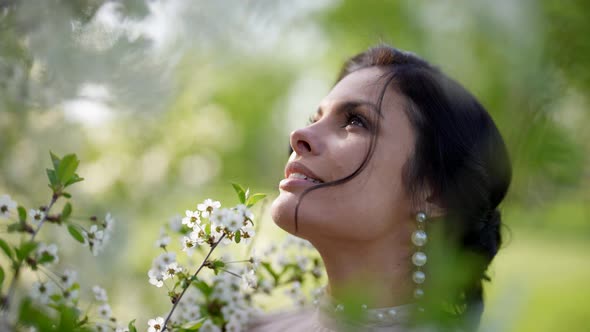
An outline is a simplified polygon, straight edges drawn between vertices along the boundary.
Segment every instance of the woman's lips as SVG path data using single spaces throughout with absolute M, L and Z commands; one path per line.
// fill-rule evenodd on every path
M 295 190 L 299 188 L 303 188 L 312 187 L 317 185 L 320 183 L 306 179 L 294 177 L 290 177 L 284 179 L 280 181 L 279 186 L 280 189 L 288 191 Z

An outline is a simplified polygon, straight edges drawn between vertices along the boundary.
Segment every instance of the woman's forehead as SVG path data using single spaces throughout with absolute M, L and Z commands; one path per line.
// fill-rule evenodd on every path
M 376 67 L 368 67 L 356 71 L 346 76 L 336 84 L 326 97 L 324 100 L 333 101 L 346 99 L 363 100 L 369 102 L 376 103 L 383 88 L 385 83 L 383 76 L 385 73 L 383 69 Z

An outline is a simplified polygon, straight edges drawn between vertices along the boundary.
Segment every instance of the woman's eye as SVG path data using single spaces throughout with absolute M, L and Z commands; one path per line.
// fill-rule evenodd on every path
M 346 125 L 351 125 L 353 126 L 367 128 L 366 122 L 365 121 L 363 117 L 356 114 L 347 114 Z

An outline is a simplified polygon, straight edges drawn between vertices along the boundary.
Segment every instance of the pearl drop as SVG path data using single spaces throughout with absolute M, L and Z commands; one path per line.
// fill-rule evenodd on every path
M 421 271 L 415 271 L 412 277 L 414 282 L 418 284 L 422 284 L 425 280 L 425 273 Z
M 397 311 L 394 309 L 389 309 L 388 312 L 388 314 L 392 317 L 396 316 L 397 315 Z
M 344 305 L 342 304 L 338 304 L 335 309 L 338 312 L 342 312 L 344 309 Z
M 368 306 L 366 304 L 362 304 L 361 307 L 363 310 L 367 310 Z
M 422 298 L 424 295 L 424 291 L 420 288 L 416 288 L 414 291 L 414 297 L 417 299 Z
M 421 230 L 417 230 L 413 232 L 412 237 L 412 241 L 417 247 L 424 246 L 427 242 L 427 235 L 425 231 Z
M 423 266 L 427 261 L 427 257 L 425 253 L 419 251 L 415 253 L 414 254 L 412 257 L 412 261 L 414 265 L 419 266 Z
M 376 315 L 376 318 L 380 320 L 383 320 L 384 318 L 384 314 L 380 312 L 379 311 Z
M 425 221 L 427 217 L 425 213 L 424 212 L 420 212 L 418 214 L 417 212 L 416 218 L 416 222 L 417 220 L 420 224 L 421 223 Z

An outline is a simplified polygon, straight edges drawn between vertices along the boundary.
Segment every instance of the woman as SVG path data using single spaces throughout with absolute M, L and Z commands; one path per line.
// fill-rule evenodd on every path
M 272 218 L 281 228 L 312 243 L 322 257 L 327 271 L 329 284 L 320 308 L 268 317 L 251 325 L 253 331 L 337 331 L 341 330 L 404 331 L 427 327 L 473 330 L 477 327 L 483 307 L 482 280 L 487 279 L 485 271 L 501 245 L 499 204 L 507 192 L 511 178 L 511 168 L 505 144 L 488 113 L 468 91 L 416 55 L 386 46 L 378 46 L 356 56 L 346 62 L 335 86 L 321 102 L 309 125 L 290 133 L 292 153 L 285 170 L 285 179 L 280 182 L 280 193 L 272 205 Z

